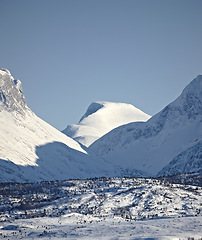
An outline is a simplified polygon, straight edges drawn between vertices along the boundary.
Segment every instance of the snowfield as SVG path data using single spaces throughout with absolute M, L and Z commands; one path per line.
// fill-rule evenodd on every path
M 0 225 L 2 228 L 0 231 L 0 239 L 53 239 L 57 240 L 66 239 L 74 240 L 78 239 L 87 240 L 93 240 L 97 239 L 102 240 L 116 240 L 120 239 L 125 240 L 201 240 L 202 217 L 191 217 L 156 219 L 140 221 L 127 221 L 120 219 L 114 219 L 96 220 L 93 218 L 86 218 L 77 214 L 68 214 L 61 217 L 51 218 L 38 218 L 34 219 L 18 220 L 9 225 L 9 223 Z M 4 226 L 9 226 L 7 231 Z
M 1 188 L 0 237 L 8 239 L 99 239 L 189 239 L 187 238 L 201 239 L 202 233 L 202 218 L 201 214 L 202 198 L 202 190 L 200 186 L 173 184 L 166 180 L 137 178 L 96 178 L 98 179 L 60 181 L 22 184 L 14 183 L 2 183 Z

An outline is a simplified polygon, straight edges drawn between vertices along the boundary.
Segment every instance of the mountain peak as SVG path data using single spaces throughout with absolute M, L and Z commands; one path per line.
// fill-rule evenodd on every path
M 62 132 L 71 137 L 82 144 L 88 147 L 90 145 L 99 138 L 116 127 L 132 122 L 142 121 L 146 121 L 151 117 L 147 114 L 146 114 L 131 104 L 102 101 L 98 101 L 91 103 L 84 115 L 82 117 L 77 125 L 68 125 L 66 129 Z
M 87 109 L 85 113 L 81 118 L 79 122 L 80 123 L 83 119 L 88 117 L 88 116 L 93 114 L 103 107 L 104 107 L 104 102 L 92 102 Z
M 79 123 L 81 123 L 81 122 L 85 124 L 84 121 L 89 121 L 89 119 L 95 118 L 99 115 L 101 115 L 106 118 L 110 117 L 110 119 L 114 118 L 115 122 L 117 121 L 117 117 L 121 117 L 120 116 L 116 115 L 121 113 L 121 115 L 125 114 L 127 115 L 131 115 L 131 112 L 134 112 L 132 113 L 133 117 L 129 116 L 129 118 L 134 118 L 134 113 L 135 111 L 136 119 L 133 121 L 147 121 L 150 116 L 144 113 L 140 110 L 131 104 L 126 103 L 122 103 L 103 101 L 94 101 L 96 102 L 92 102 L 87 109 L 87 110 L 80 120 Z M 99 120 L 101 119 L 96 119 Z M 143 120 L 142 118 L 143 116 Z
M 25 98 L 23 94 L 22 86 L 20 80 L 15 80 L 12 76 L 9 70 L 0 68 L 0 106 L 5 108 L 9 111 L 17 111 L 22 113 L 25 108 L 27 108 L 27 106 Z
M 55 180 L 71 178 L 86 178 L 105 175 L 111 165 L 90 155 L 74 140 L 66 136 L 56 129 L 36 116 L 26 104 L 22 89 L 21 82 L 13 78 L 9 71 L 5 69 L 0 69 L 0 131 L 1 135 L 0 140 L 0 182 L 5 181 L 13 182 L 12 181 L 24 182 L 29 181 Z
M 11 74 L 9 70 L 4 68 L 0 68 L 0 74 L 4 75 L 8 75 L 11 76 Z
M 186 94 L 191 92 L 194 93 L 195 96 L 196 94 L 202 96 L 202 75 L 199 75 L 189 83 L 184 89 L 182 93 L 183 94 L 185 95 Z
M 137 169 L 146 172 L 151 175 L 156 174 L 169 164 L 173 160 L 172 165 L 165 169 L 168 174 L 175 173 L 174 171 L 180 167 L 183 171 L 187 171 L 188 167 L 193 172 L 197 168 L 201 169 L 201 144 L 196 144 L 202 140 L 202 127 L 201 123 L 202 115 L 202 75 L 198 75 L 195 79 L 190 82 L 184 89 L 179 97 L 150 119 L 145 123 L 131 123 L 117 128 L 108 133 L 91 145 L 89 149 L 106 160 L 117 164 L 124 169 L 129 166 L 132 169 Z
M 178 99 L 172 103 L 175 106 L 179 105 L 180 107 L 181 105 L 181 110 L 187 115 L 188 119 L 197 118 L 195 117 L 202 114 L 202 75 L 199 75 L 189 83 L 184 89 Z

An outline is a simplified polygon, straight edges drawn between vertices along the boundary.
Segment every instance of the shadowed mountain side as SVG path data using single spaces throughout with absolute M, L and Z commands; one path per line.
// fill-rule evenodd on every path
M 183 173 L 188 173 L 197 172 L 201 170 L 202 162 L 202 141 L 199 141 L 193 146 L 187 149 L 174 158 L 170 163 L 159 172 L 158 176 L 168 176 L 175 175 Z
M 60 142 L 53 142 L 47 144 L 36 147 L 36 153 L 38 157 L 36 164 L 39 166 L 24 166 L 15 164 L 9 160 L 0 159 L 0 182 L 28 182 L 50 180 L 56 180 L 88 178 L 93 177 L 109 176 L 109 172 L 112 171 L 112 166 L 102 159 L 96 159 L 84 153 L 75 150 Z

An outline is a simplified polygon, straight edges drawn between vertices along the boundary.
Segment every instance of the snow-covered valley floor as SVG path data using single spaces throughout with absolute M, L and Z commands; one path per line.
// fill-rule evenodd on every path
M 79 214 L 68 214 L 61 217 L 51 218 L 44 217 L 44 218 L 29 219 L 17 220 L 11 223 L 2 224 L 3 227 L 11 230 L 1 230 L 1 238 L 8 239 L 104 239 L 145 239 L 151 240 L 154 239 L 187 239 L 201 239 L 202 234 L 201 230 L 202 226 L 201 221 L 202 217 L 200 217 L 167 218 L 138 221 L 126 221 L 122 219 L 111 219 L 111 218 L 99 220 L 89 216 L 86 217 Z
M 59 181 L 35 183 L 0 183 L 0 239 L 188 239 L 202 239 L 202 217 L 201 212 L 202 194 L 201 187 L 197 186 L 174 184 L 167 182 L 154 179 L 134 178 L 101 178 L 97 179 Z

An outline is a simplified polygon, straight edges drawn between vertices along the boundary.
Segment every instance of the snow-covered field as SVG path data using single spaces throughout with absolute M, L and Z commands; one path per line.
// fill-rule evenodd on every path
M 2 183 L 0 187 L 0 238 L 7 239 L 85 239 L 194 239 L 202 239 L 202 221 L 201 208 L 202 202 L 201 187 L 188 185 L 172 184 L 166 181 L 154 179 L 134 178 L 99 178 L 97 179 L 60 181 L 21 184 L 15 183 Z
M 112 219 L 98 220 L 91 217 L 86 217 L 79 214 L 68 214 L 61 217 L 53 218 L 42 218 L 18 220 L 9 225 L 4 223 L 1 227 L 6 226 L 8 230 L 0 230 L 0 238 L 7 239 L 95 239 L 114 239 L 134 239 L 132 240 L 141 239 L 153 240 L 186 239 L 201 239 L 202 217 L 191 217 L 156 219 L 140 221 L 126 221 L 122 219 Z

